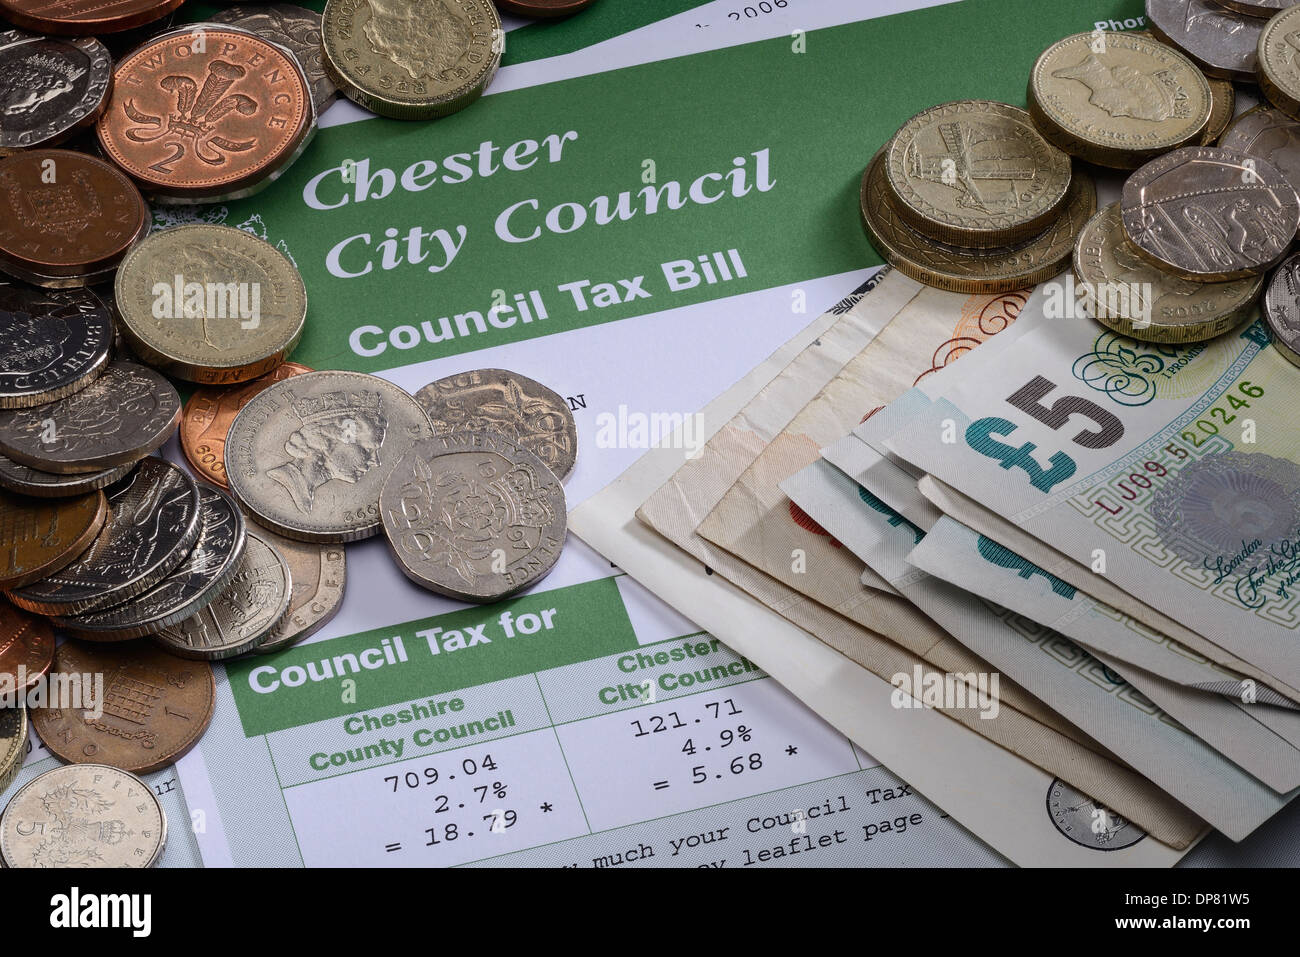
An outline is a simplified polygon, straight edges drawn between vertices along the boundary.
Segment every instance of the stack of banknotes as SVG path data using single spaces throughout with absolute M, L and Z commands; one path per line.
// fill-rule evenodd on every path
M 1053 282 L 1031 292 L 964 294 L 930 288 L 888 268 L 703 412 L 708 440 L 702 449 L 656 449 L 609 488 L 574 511 L 570 527 L 661 597 L 768 668 L 823 715 L 851 732 L 858 714 L 874 714 L 867 738 L 891 708 L 900 716 L 897 764 L 920 769 L 942 757 L 915 753 L 937 738 L 903 718 L 937 712 L 1000 749 L 1015 755 L 1080 796 L 1086 840 L 1102 847 L 1129 826 L 1174 849 L 1186 848 L 1211 827 L 1239 841 L 1283 807 L 1300 782 L 1300 615 L 1300 449 L 1287 412 L 1296 395 L 1297 369 L 1276 352 L 1258 319 L 1210 342 L 1181 347 L 1139 343 L 1088 319 L 1046 319 Z M 809 636 L 883 680 L 846 701 L 809 647 L 769 635 Z M 900 774 L 879 736 L 861 742 Z M 751 609 L 759 604 L 798 629 L 787 633 Z M 665 545 L 690 555 L 705 573 L 664 553 Z

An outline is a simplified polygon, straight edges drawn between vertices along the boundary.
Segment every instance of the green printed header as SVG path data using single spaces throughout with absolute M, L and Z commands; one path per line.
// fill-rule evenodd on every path
M 937 102 L 977 96 L 1023 104 L 1027 75 L 1037 54 L 1072 24 L 1082 32 L 1109 18 L 1133 19 L 1136 0 L 1107 0 L 1082 7 L 1074 0 L 970 0 L 492 95 L 453 116 L 422 124 L 375 118 L 322 130 L 295 165 L 263 194 L 205 211 L 207 218 L 252 229 L 293 256 L 310 290 L 308 326 L 293 359 L 315 367 L 376 371 L 859 269 L 879 262 L 858 224 L 859 182 L 866 162 L 908 116 Z M 914 50 L 906 65 L 877 51 Z
M 528 674 L 638 648 L 638 643 L 616 583 L 612 577 L 374 630 L 289 649 L 276 655 L 235 661 L 226 668 L 244 734 L 249 737 Z

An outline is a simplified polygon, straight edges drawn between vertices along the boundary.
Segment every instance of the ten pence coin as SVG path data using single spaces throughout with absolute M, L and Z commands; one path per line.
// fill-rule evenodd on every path
M 101 149 L 148 193 L 160 202 L 193 203 L 229 200 L 250 195 L 276 179 L 302 151 L 316 128 L 309 82 L 291 52 L 237 26 L 206 24 L 182 27 L 157 36 L 122 60 L 115 71 L 114 91 L 107 110 L 96 126 Z M 203 35 L 203 51 L 197 50 L 195 37 Z
M 65 676 L 103 675 L 102 695 L 89 708 L 84 702 L 72 707 L 34 709 L 30 717 L 37 734 L 52 753 L 68 763 L 100 763 L 138 774 L 153 773 L 180 758 L 196 744 L 212 719 L 215 700 L 215 681 L 211 666 L 204 662 L 186 661 L 148 643 L 91 643 L 68 641 L 58 646 L 51 674 Z
M 538 456 L 561 479 L 566 478 L 573 468 L 577 453 L 576 423 L 567 402 L 554 391 L 526 376 L 500 369 L 480 369 L 444 377 L 415 392 L 415 399 L 424 408 L 436 435 L 463 431 L 496 433 L 513 440 Z
M 76 764 L 52 769 L 31 780 L 16 793 L 0 817 L 0 862 L 8 868 L 150 868 L 161 858 L 166 842 L 166 819 L 161 804 L 150 786 L 132 774 L 100 764 Z
M 417 440 L 433 435 L 427 416 L 413 397 L 388 381 L 368 374 L 338 371 L 316 371 L 275 383 L 255 395 L 233 420 L 225 445 L 225 466 L 231 490 L 256 520 L 282 535 L 301 541 L 340 543 L 372 536 L 380 531 L 379 496 L 385 479 L 396 463 Z
M 290 260 L 272 245 L 244 230 L 219 225 L 195 224 L 161 230 L 135 247 L 124 259 L 115 278 L 115 302 L 126 344 L 144 361 L 174 377 L 202 384 L 234 384 L 257 378 L 280 365 L 302 337 L 308 300 L 303 280 Z
M 385 483 L 380 502 L 385 533 L 392 553 L 402 571 L 416 583 L 435 592 L 464 601 L 491 602 L 534 585 L 553 569 L 563 547 L 567 522 L 567 509 L 561 481 L 538 457 L 511 439 L 488 432 L 459 432 L 419 442 L 399 461 Z
M 17 462 L 39 470 L 61 473 L 97 472 L 139 460 L 160 448 L 175 431 L 180 420 L 181 404 L 176 388 L 159 373 L 134 363 L 114 362 L 87 387 L 64 398 L 36 407 L 0 412 L 0 452 Z

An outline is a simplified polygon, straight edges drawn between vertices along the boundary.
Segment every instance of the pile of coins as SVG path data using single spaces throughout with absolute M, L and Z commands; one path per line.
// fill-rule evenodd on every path
M 183 225 L 151 232 L 151 204 L 197 204 L 245 197 L 273 183 L 308 146 L 321 111 L 341 92 L 378 113 L 408 119 L 436 118 L 463 108 L 482 93 L 501 61 L 501 22 L 492 1 L 329 0 L 323 15 L 288 4 L 228 7 L 211 22 L 179 26 L 169 22 L 180 0 L 0 2 L 0 14 L 17 28 L 0 31 L 0 195 L 8 206 L 0 224 L 0 399 L 0 792 L 15 780 L 30 725 L 53 754 L 67 763 L 20 788 L 0 817 L 0 862 L 7 866 L 150 866 L 162 855 L 167 821 L 150 788 L 133 776 L 159 770 L 193 748 L 211 721 L 217 696 L 212 662 L 284 650 L 325 626 L 341 606 L 346 580 L 345 544 L 383 533 L 403 574 L 424 588 L 460 601 L 492 602 L 535 584 L 554 567 L 565 540 L 567 511 L 562 483 L 576 461 L 576 425 L 566 400 L 531 378 L 499 369 L 478 369 L 437 380 L 411 394 L 384 379 L 363 373 L 319 370 L 288 361 L 307 325 L 308 291 L 292 260 L 250 232 L 219 225 Z M 58 836 L 32 827 L 59 794 L 74 793 L 124 826 L 125 834 L 104 835 L 72 805 L 62 809 Z M 509 11 L 538 17 L 574 14 L 593 0 L 502 0 Z M 23 707 L 38 687 L 91 687 L 103 686 L 77 704 Z M 177 433 L 188 470 L 158 454 Z M 175 380 L 195 389 L 184 406 Z
M 1073 268 L 1074 293 L 1082 313 L 1133 339 L 1176 345 L 1212 339 L 1255 317 L 1259 305 L 1281 352 L 1300 365 L 1300 255 L 1289 256 L 1300 222 L 1300 68 L 1288 39 L 1300 35 L 1300 6 L 1253 0 L 1146 0 L 1151 33 L 1095 31 L 1065 37 L 1044 50 L 1029 73 L 1026 110 L 982 99 L 933 106 L 908 120 L 872 160 L 862 178 L 860 209 L 867 236 L 885 260 L 920 282 L 958 292 L 1000 292 L 1026 288 Z M 1267 101 L 1236 117 L 1235 83 L 1256 83 Z M 1097 184 L 1119 200 L 1097 209 Z

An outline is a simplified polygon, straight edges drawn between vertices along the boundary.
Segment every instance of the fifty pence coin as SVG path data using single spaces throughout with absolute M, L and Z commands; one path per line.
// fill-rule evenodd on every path
M 1300 253 L 1287 258 L 1274 272 L 1268 282 L 1263 301 L 1263 316 L 1273 336 L 1273 344 L 1280 353 L 1296 365 L 1300 365 Z
M 22 608 L 43 614 L 67 616 L 119 604 L 146 591 L 177 567 L 191 549 L 200 531 L 198 486 L 188 474 L 160 458 L 149 457 L 125 478 L 106 489 L 111 516 L 88 549 L 72 563 L 54 575 L 8 594 L 11 600 Z
M 135 466 L 134 462 L 96 472 L 72 474 L 49 473 L 22 465 L 0 454 L 0 488 L 32 497 L 51 498 L 73 497 L 103 488 L 124 476 Z
M 1121 215 L 1125 233 L 1141 255 L 1161 268 L 1183 278 L 1199 281 L 1224 281 L 1261 273 L 1277 264 L 1287 252 L 1300 226 L 1300 199 L 1284 175 L 1268 161 L 1217 147 L 1186 147 L 1153 160 L 1131 175 L 1124 184 L 1121 200 Z
M 84 676 L 103 675 L 102 694 L 92 704 L 34 709 L 30 717 L 37 734 L 52 753 L 68 763 L 101 763 L 139 774 L 149 774 L 179 759 L 196 744 L 211 721 L 215 702 L 215 680 L 210 664 L 180 659 L 147 642 L 105 644 L 68 641 L 58 646 L 51 675 L 64 676 L 65 687 L 72 676 L 80 678 L 83 688 L 90 683 Z
M 1168 150 L 1198 141 L 1210 119 L 1211 93 L 1205 77 L 1192 61 L 1169 46 L 1142 35 L 1100 31 L 1069 36 L 1048 47 L 1033 65 L 1028 90 L 1029 111 L 1043 136 L 1068 153 L 1101 165 L 1116 168 L 1134 168 Z
M 28 721 L 25 707 L 19 706 L 0 709 L 0 793 L 4 792 L 16 777 L 23 763 L 28 743 Z
M 84 290 L 46 290 L 15 283 L 0 284 L 0 409 L 29 407 L 54 401 L 87 386 L 106 367 L 113 338 L 113 319 L 107 308 L 93 295 Z
M 396 463 L 417 440 L 433 435 L 428 418 L 414 398 L 388 381 L 358 372 L 316 371 L 278 382 L 256 394 L 235 417 L 226 440 L 225 463 L 231 490 L 256 519 L 281 535 L 301 541 L 340 543 L 372 536 L 380 531 L 379 496 L 384 480 Z
M 289 567 L 292 589 L 290 605 L 285 615 L 253 649 L 257 654 L 270 654 L 291 646 L 313 635 L 334 617 L 341 606 L 346 584 L 346 555 L 344 545 L 321 545 L 290 540 L 261 528 L 257 534 L 271 543 Z
M 1266 160 L 1281 170 L 1293 187 L 1300 186 L 1300 122 L 1271 107 L 1261 105 L 1246 111 L 1225 131 L 1217 144 L 1221 147 Z
M 465 108 L 482 94 L 499 66 L 504 43 L 500 17 L 489 0 L 365 0 L 328 0 L 323 13 L 322 40 L 325 69 L 334 83 L 348 98 L 374 113 L 398 119 L 428 119 L 448 115 Z
M 1300 8 L 1292 6 L 1269 19 L 1259 38 L 1257 51 L 1258 63 L 1257 79 L 1261 90 L 1272 104 L 1288 115 L 1300 119 L 1300 62 L 1297 62 L 1295 41 L 1300 30 Z
M 79 286 L 108 279 L 132 245 L 149 232 L 151 220 L 148 208 L 135 185 L 115 167 L 95 157 L 67 150 L 33 149 L 0 158 L 0 192 L 5 215 L 0 218 L 0 270 L 33 284 L 54 288 Z
M 1041 137 L 1025 110 L 989 100 L 964 100 L 934 106 L 907 120 L 888 144 L 882 160 L 886 184 L 900 216 L 913 228 L 946 244 L 979 247 L 1004 246 L 1042 232 L 1060 212 L 1071 182 L 1071 158 Z
M 250 382 L 227 388 L 204 388 L 195 390 L 185 405 L 180 426 L 180 444 L 187 460 L 201 477 L 224 488 L 228 486 L 225 472 L 224 453 L 227 435 L 238 412 L 258 393 L 276 382 L 312 371 L 309 367 L 286 361 L 269 373 Z
M 112 767 L 95 764 L 77 764 L 53 768 L 30 781 L 15 794 L 0 818 L 0 857 L 6 868 L 151 868 L 161 858 L 166 842 L 166 817 L 160 802 L 148 784 L 131 774 Z
M 397 464 L 386 481 L 380 501 L 385 534 L 396 563 L 409 578 L 429 590 L 464 601 L 487 602 L 498 600 L 535 584 L 552 570 L 563 548 L 567 525 L 567 509 L 562 483 L 540 459 L 518 443 L 497 434 L 464 432 L 439 436 L 417 443 Z
M 116 307 L 127 344 L 143 361 L 177 378 L 204 384 L 238 384 L 261 376 L 282 363 L 301 338 L 307 309 L 306 286 L 290 260 L 272 245 L 244 230 L 218 225 L 197 224 L 166 228 L 137 245 L 123 260 L 114 281 Z
M 109 513 L 107 501 L 102 491 L 95 491 L 80 497 L 60 500 L 26 498 L 0 492 L 0 540 L 4 544 L 0 555 L 0 589 L 8 590 L 36 582 L 71 564 L 90 544 L 101 530 Z
M 93 38 L 59 39 L 12 30 L 0 30 L 0 147 L 0 155 L 15 150 L 54 146 L 95 122 L 106 106 L 112 79 L 111 58 L 107 49 Z
M 215 202 L 248 196 L 272 182 L 297 158 L 315 131 L 315 115 L 308 79 L 295 58 L 287 50 L 239 27 L 214 24 L 193 24 L 160 34 L 118 63 L 109 107 L 96 126 L 101 149 L 157 201 L 177 203 Z M 195 49 L 195 37 L 202 33 L 204 50 Z
M 1262 274 L 1228 282 L 1202 283 L 1179 278 L 1149 263 L 1139 255 L 1125 237 L 1118 204 L 1111 204 L 1096 214 L 1078 235 L 1073 263 L 1085 304 L 1096 320 L 1122 334 L 1144 341 L 1178 344 L 1207 340 L 1235 328 L 1247 317 L 1258 298 L 1264 281 Z
M 53 620 L 55 625 L 67 633 L 89 640 L 111 641 L 128 639 L 157 633 L 167 627 L 197 614 L 220 595 L 236 570 L 245 547 L 245 520 L 229 493 L 204 484 L 200 489 L 200 529 L 196 542 L 179 565 L 151 589 L 120 605 Z
M 212 17 L 212 21 L 240 26 L 290 50 L 299 61 L 311 85 L 313 102 L 318 116 L 337 98 L 338 90 L 326 73 L 322 62 L 321 37 L 322 14 L 290 3 L 270 3 L 255 6 L 235 5 L 216 12 Z
M 448 376 L 426 385 L 415 393 L 415 399 L 424 408 L 436 435 L 463 431 L 496 433 L 512 440 L 534 453 L 562 480 L 571 472 L 577 456 L 576 424 L 568 404 L 559 394 L 528 377 L 502 369 L 480 369 Z
M 267 637 L 284 616 L 290 604 L 292 588 L 291 572 L 286 562 L 258 532 L 250 531 L 247 536 L 247 544 L 235 573 L 218 596 L 199 613 L 154 634 L 154 641 L 172 654 L 186 658 L 216 660 L 230 658 L 251 650 Z
M 93 383 L 70 396 L 32 408 L 0 412 L 0 452 L 20 464 L 45 471 L 61 473 L 97 472 L 139 460 L 160 448 L 178 428 L 182 406 L 177 391 L 166 378 L 151 369 L 133 363 L 113 362 Z
M 569 16 L 590 6 L 595 0 L 496 0 L 496 5 L 502 10 L 521 16 L 536 18 L 552 18 Z
M 26 613 L 6 601 L 0 600 L 0 696 L 16 691 L 19 695 L 32 688 L 51 667 L 56 645 L 53 630 L 47 619 Z
M 180 6 L 183 0 L 53 0 L 0 0 L 0 16 L 17 26 L 43 34 L 74 36 L 96 35 L 131 29 L 160 19 Z
M 928 285 L 957 292 L 997 292 L 1021 290 L 1058 275 L 1071 261 L 1075 237 L 1096 210 L 1096 191 L 1091 177 L 1081 170 L 1074 173 L 1065 211 L 1054 224 L 1037 237 L 1009 247 L 977 250 L 942 244 L 923 236 L 901 220 L 883 183 L 882 154 L 876 154 L 864 174 L 860 194 L 860 212 L 866 234 L 882 258 L 909 277 Z
M 1231 80 L 1255 82 L 1257 44 L 1264 25 L 1261 20 L 1237 13 L 1212 0 L 1146 0 L 1145 8 L 1149 24 L 1156 37 L 1180 50 L 1196 63 L 1206 75 Z

